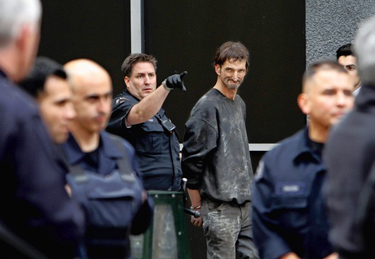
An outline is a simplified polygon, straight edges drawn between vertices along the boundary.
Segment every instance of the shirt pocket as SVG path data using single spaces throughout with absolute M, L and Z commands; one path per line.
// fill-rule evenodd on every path
M 309 217 L 308 210 L 308 197 L 300 195 L 294 195 L 284 196 L 276 195 L 271 198 L 271 209 L 272 213 L 284 230 L 293 232 L 293 230 L 305 228 L 308 224 Z
M 271 198 L 271 206 L 273 210 L 277 210 L 302 209 L 306 209 L 308 204 L 308 202 L 307 197 L 299 196 L 279 196 L 277 195 Z
M 138 138 L 135 145 L 137 152 L 151 154 L 158 154 L 163 153 L 163 150 L 167 148 L 165 147 L 169 140 L 164 134 L 164 130 L 161 125 L 157 122 L 155 118 L 153 118 L 153 122 L 149 122 L 143 123 L 142 128 L 141 126 L 142 133 L 138 135 Z

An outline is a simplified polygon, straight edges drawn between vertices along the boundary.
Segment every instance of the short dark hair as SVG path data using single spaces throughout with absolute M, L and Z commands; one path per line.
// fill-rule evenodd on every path
M 223 43 L 217 50 L 214 57 L 214 65 L 220 65 L 224 64 L 226 60 L 230 60 L 232 59 L 235 61 L 239 60 L 240 61 L 245 60 L 246 62 L 246 68 L 250 67 L 249 66 L 249 52 L 247 48 L 240 42 L 237 42 L 230 41 Z
M 322 70 L 333 70 L 342 73 L 348 74 L 348 73 L 344 67 L 336 61 L 332 60 L 321 60 L 323 61 L 318 61 L 310 65 L 306 70 L 303 75 L 302 83 L 304 88 L 306 81 L 307 81 L 313 77 L 316 73 Z
M 34 66 L 29 74 L 24 80 L 19 83 L 19 86 L 32 96 L 37 98 L 40 93 L 44 92 L 45 82 L 49 76 L 53 75 L 63 79 L 67 79 L 67 75 L 61 64 L 49 58 L 45 57 L 37 57 L 35 60 Z
M 344 56 L 348 56 L 350 55 L 355 56 L 353 46 L 354 48 L 353 44 L 349 43 L 350 44 L 346 44 L 338 48 L 338 50 L 336 52 L 336 58 L 338 61 L 339 57 Z
M 139 62 L 147 62 L 152 63 L 156 72 L 157 66 L 157 60 L 151 55 L 140 53 L 133 53 L 135 54 L 130 54 L 124 61 L 121 67 L 123 78 L 131 76 L 132 70 L 135 64 Z

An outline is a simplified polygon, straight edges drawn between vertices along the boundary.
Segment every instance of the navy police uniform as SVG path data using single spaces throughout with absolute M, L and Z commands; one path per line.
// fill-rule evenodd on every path
M 140 102 L 126 90 L 114 98 L 112 105 L 113 109 L 111 117 L 107 127 L 107 131 L 114 134 L 122 137 L 130 142 L 135 149 L 138 162 L 146 190 L 166 190 L 177 191 L 181 190 L 181 182 L 182 174 L 179 154 L 180 152 L 178 134 L 174 126 L 166 116 L 164 110 L 160 109 L 156 115 L 146 122 L 128 127 L 125 126 L 125 119 L 133 106 Z
M 7 79 L 5 74 L 0 69 L 0 165 L 1 177 L 0 192 L 1 206 L 0 221 L 13 232 L 27 242 L 30 243 L 48 257 L 73 258 L 78 240 L 83 233 L 84 223 L 84 215 L 78 204 L 74 200 L 70 199 L 64 188 L 66 169 L 57 154 L 56 150 L 40 117 L 36 103 L 25 93 Z M 4 246 L 4 242 L 0 242 L 0 250 L 5 254 L 7 250 Z
M 138 175 L 138 167 L 135 160 L 134 151 L 130 144 L 118 137 L 103 131 L 100 134 L 100 142 L 99 146 L 95 151 L 88 153 L 83 152 L 71 134 L 64 146 L 66 157 L 71 169 L 67 177 L 70 186 L 71 186 L 73 197 L 79 200 L 86 212 L 87 224 L 87 231 L 85 237 L 85 244 L 89 258 L 131 258 L 129 234 L 140 234 L 147 230 L 152 218 L 153 210 L 151 198 L 144 202 L 142 200 L 143 185 Z
M 260 162 L 255 178 L 252 197 L 253 201 L 253 230 L 255 244 L 259 250 L 260 257 L 266 259 L 275 259 L 289 252 L 293 252 L 302 258 L 322 258 L 332 253 L 332 249 L 328 239 L 328 223 L 324 204 L 321 189 L 326 173 L 326 169 L 322 160 L 321 151 L 323 144 L 315 143 L 308 138 L 308 127 L 283 141 L 271 151 L 267 152 Z

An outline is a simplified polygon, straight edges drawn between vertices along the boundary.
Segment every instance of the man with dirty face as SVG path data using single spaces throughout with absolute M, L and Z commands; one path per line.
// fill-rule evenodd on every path
M 213 88 L 200 98 L 191 111 L 190 117 L 185 126 L 184 146 L 182 152 L 182 168 L 184 176 L 188 179 L 187 186 L 193 210 L 200 210 L 202 216 L 198 218 L 192 217 L 192 223 L 197 226 L 203 226 L 207 244 L 207 258 L 237 258 L 258 258 L 257 252 L 252 240 L 251 217 L 251 180 L 253 176 L 249 151 L 247 134 L 245 125 L 246 107 L 244 102 L 237 92 L 248 70 L 249 60 L 249 52 L 241 42 L 226 42 L 218 48 L 214 60 L 214 66 L 217 77 L 217 81 Z

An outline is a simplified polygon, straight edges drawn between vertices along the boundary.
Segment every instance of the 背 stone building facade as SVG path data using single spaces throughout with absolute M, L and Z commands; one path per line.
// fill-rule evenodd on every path
M 306 66 L 317 59 L 330 58 L 335 58 L 336 50 L 341 46 L 347 43 L 352 43 L 356 34 L 358 27 L 362 21 L 374 15 L 375 15 L 375 0 L 331 0 L 327 1 L 321 0 L 306 0 Z

